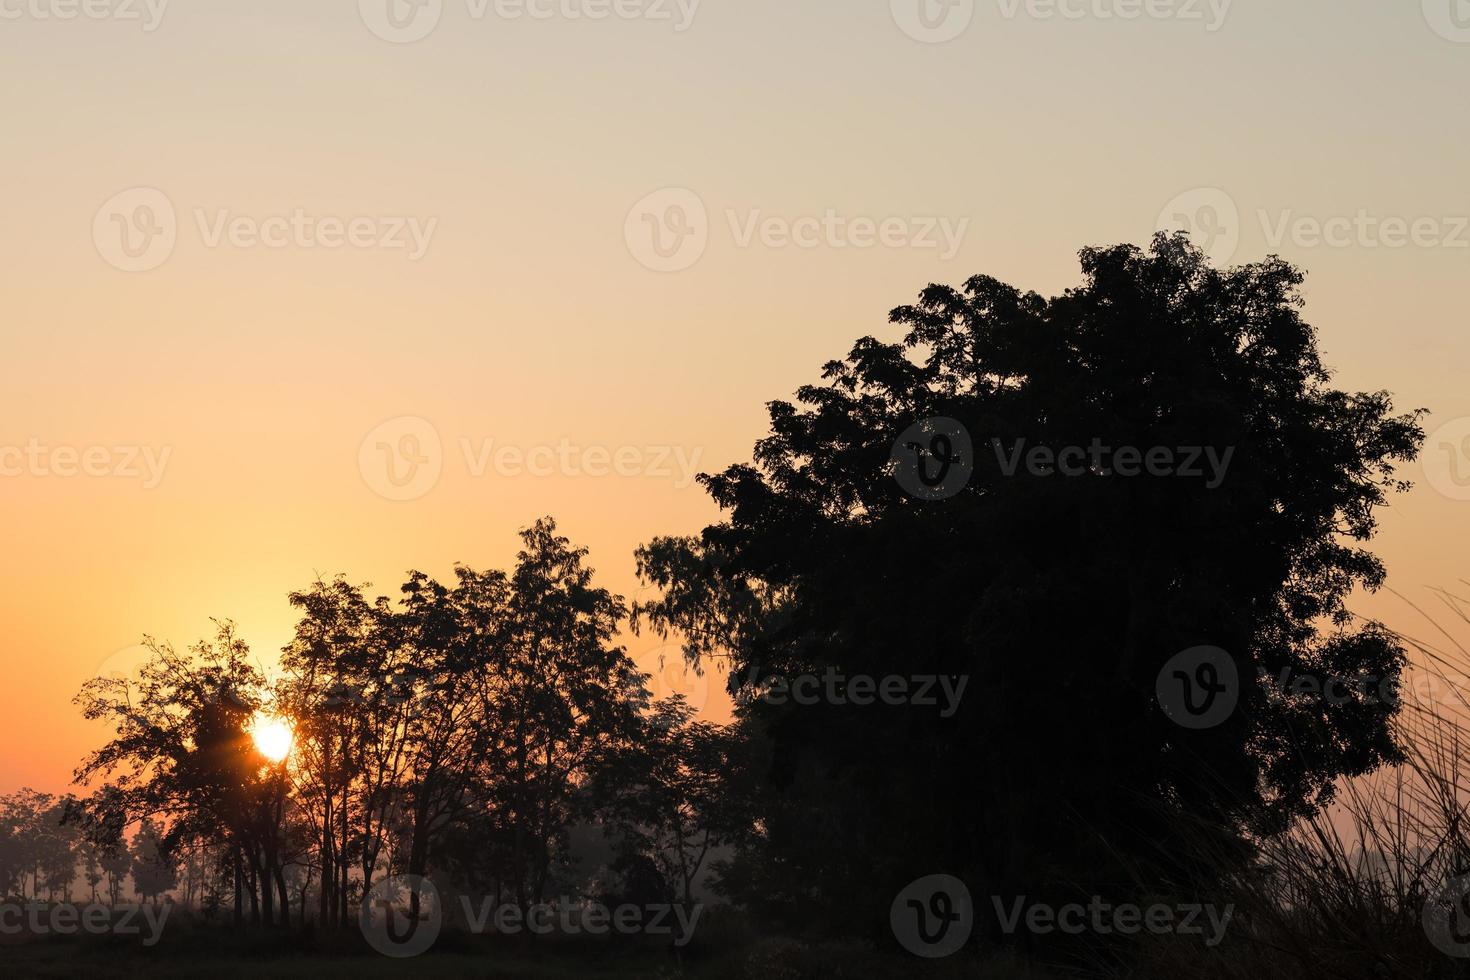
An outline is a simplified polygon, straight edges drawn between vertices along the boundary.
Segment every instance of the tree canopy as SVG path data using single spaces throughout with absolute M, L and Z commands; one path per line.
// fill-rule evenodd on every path
M 770 432 L 755 445 L 753 461 L 701 479 L 726 516 L 697 536 L 657 538 L 638 551 L 640 573 L 662 593 L 633 611 L 641 623 L 682 635 L 689 660 L 724 662 L 743 714 L 767 746 L 750 761 L 762 796 L 758 833 L 726 876 L 804 906 L 874 909 L 914 875 L 954 868 L 987 893 L 1042 893 L 1046 888 L 1119 886 L 1142 861 L 1163 875 L 1179 873 L 1178 832 L 1190 815 L 1220 818 L 1243 838 L 1322 805 L 1338 777 L 1366 772 L 1396 754 L 1387 724 L 1395 706 L 1367 696 L 1336 703 L 1272 697 L 1256 671 L 1395 675 L 1404 653 L 1379 626 L 1353 621 L 1345 603 L 1354 589 L 1381 586 L 1385 566 L 1366 548 L 1389 493 L 1405 488 L 1394 467 L 1414 457 L 1422 437 L 1417 413 L 1395 414 L 1388 393 L 1337 391 L 1301 309 L 1302 273 L 1280 258 L 1217 270 L 1182 236 L 1158 236 L 1146 251 L 1129 245 L 1081 251 L 1082 284 L 1050 299 L 981 275 L 956 288 L 934 284 L 890 315 L 907 333 L 894 343 L 865 336 L 790 401 L 769 403 Z M 774 680 L 835 670 L 840 676 L 945 675 L 971 678 L 959 710 L 949 717 L 909 705 L 798 704 L 755 698 Z M 1223 649 L 1246 682 L 1232 716 L 1207 731 L 1179 727 L 1153 702 L 1156 676 L 1174 654 L 1203 643 Z M 1196 475 L 1179 464 L 1192 456 L 1226 463 Z M 1140 467 L 1154 449 L 1173 470 Z M 1091 446 L 1135 454 L 1098 461 Z M 930 469 L 918 487 L 904 466 Z

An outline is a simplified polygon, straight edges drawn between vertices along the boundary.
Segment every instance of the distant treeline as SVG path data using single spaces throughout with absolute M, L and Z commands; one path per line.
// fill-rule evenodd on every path
M 397 601 L 372 599 L 340 577 L 290 595 L 301 615 L 293 642 L 281 653 L 281 679 L 269 684 L 230 623 L 185 654 L 149 638 L 151 656 L 136 678 L 96 678 L 78 696 L 87 717 L 112 722 L 118 736 L 83 762 L 77 778 L 102 781 L 102 788 L 75 808 L 90 848 L 117 848 L 121 829 L 145 816 L 161 822 L 160 851 L 209 855 L 206 894 L 220 893 L 236 919 L 275 925 L 304 920 L 340 925 L 355 917 L 360 897 L 385 873 L 448 876 L 461 889 L 526 905 L 542 901 L 567 857 L 573 824 L 593 822 L 616 843 L 609 888 L 640 889 L 651 900 L 687 900 L 710 852 L 727 836 L 713 788 L 724 768 L 727 733 L 695 717 L 681 695 L 653 702 L 643 674 L 614 639 L 628 612 L 621 599 L 595 586 L 584 557 L 546 518 L 522 533 L 524 546 L 511 573 L 458 567 L 451 586 L 413 572 Z M 295 739 L 285 760 L 268 759 L 251 736 L 253 726 L 267 722 L 291 725 Z

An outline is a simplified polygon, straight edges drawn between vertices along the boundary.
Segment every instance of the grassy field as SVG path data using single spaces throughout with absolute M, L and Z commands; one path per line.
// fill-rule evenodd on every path
M 677 954 L 665 949 L 546 943 L 529 950 L 466 939 L 411 959 L 393 960 L 368 951 L 306 948 L 313 944 L 297 936 L 248 941 L 224 931 L 202 930 L 149 950 L 134 944 L 88 939 L 46 940 L 0 946 L 0 974 L 8 978 L 205 978 L 209 980 L 255 980 L 266 977 L 311 980 L 398 978 L 403 976 L 492 980 L 570 980 L 575 977 L 614 980 L 801 980 L 832 977 L 848 980 L 888 980 L 893 977 L 986 978 L 990 980 L 1046 980 L 1047 974 L 998 960 L 985 961 L 963 954 L 941 961 L 927 961 L 852 944 L 810 944 L 780 939 L 762 939 L 743 947 Z

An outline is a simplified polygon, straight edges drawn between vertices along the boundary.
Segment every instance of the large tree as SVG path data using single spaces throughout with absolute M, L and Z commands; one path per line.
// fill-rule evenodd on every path
M 159 824 L 162 850 L 172 862 L 183 843 L 205 841 L 226 846 L 233 855 L 236 917 L 242 916 L 246 890 L 255 922 L 284 923 L 288 913 L 282 868 L 287 788 L 281 771 L 258 753 L 247 728 L 268 694 L 262 674 L 252 665 L 249 649 L 229 621 L 219 621 L 215 640 L 198 642 L 184 655 L 169 644 L 144 637 L 151 654 L 135 678 L 96 678 L 86 684 L 75 699 L 89 720 L 104 720 L 116 726 L 115 738 L 86 757 L 74 774 L 78 785 L 107 780 L 82 807 L 83 823 L 120 828 L 146 817 Z
M 576 791 L 609 759 L 624 750 L 640 729 L 639 709 L 647 705 L 646 679 L 614 638 L 627 612 L 622 598 L 594 584 L 594 570 L 585 563 L 588 552 L 557 532 L 556 521 L 545 517 L 521 533 L 523 543 L 512 572 L 503 637 L 485 687 L 487 726 L 494 736 L 484 777 L 510 847 L 506 884 L 517 905 L 524 908 L 543 899 L 552 869 L 567 859 L 567 833 L 583 802 Z
M 1413 459 L 1422 438 L 1416 414 L 1395 415 L 1388 394 L 1336 391 L 1300 308 L 1301 273 L 1281 259 L 1216 270 L 1182 237 L 1157 236 L 1146 252 L 1130 245 L 1082 251 L 1083 284 L 1049 299 L 979 275 L 958 289 L 934 284 L 890 317 L 908 331 L 897 343 L 865 337 L 792 402 L 770 403 L 771 432 L 755 446 L 754 461 L 702 479 L 727 516 L 695 538 L 658 538 L 638 552 L 640 573 L 663 593 L 634 612 L 657 629 L 682 633 L 689 658 L 726 657 L 745 721 L 761 733 L 760 807 L 747 854 L 762 864 L 731 875 L 802 908 L 855 908 L 878 916 L 906 881 L 938 870 L 962 876 L 978 894 L 1066 895 L 1121 888 L 1143 866 L 1176 877 L 1184 827 L 1203 815 L 1235 842 L 1323 804 L 1338 777 L 1367 771 L 1396 752 L 1387 727 L 1394 705 L 1372 699 L 1271 698 L 1256 671 L 1396 675 L 1403 653 L 1379 627 L 1353 623 L 1344 604 L 1353 590 L 1381 585 L 1385 567 L 1365 547 L 1388 492 L 1403 488 L 1393 465 Z M 833 670 L 843 675 L 964 675 L 970 679 L 958 710 L 946 718 L 936 707 L 749 701 L 768 679 Z M 1203 643 L 1225 650 L 1244 681 L 1239 707 L 1219 726 L 1197 731 L 1178 726 L 1153 702 L 1156 676 L 1174 654 Z M 1066 468 L 1015 465 L 1017 448 L 1169 448 L 1177 465 L 1196 446 L 1229 463 L 1198 475 L 1123 475 L 1122 458 Z

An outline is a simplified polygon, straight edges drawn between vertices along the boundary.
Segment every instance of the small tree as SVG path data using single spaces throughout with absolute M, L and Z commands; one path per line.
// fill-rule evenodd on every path
M 98 900 L 98 886 L 101 882 L 103 877 L 99 849 L 91 841 L 83 840 L 79 846 L 81 856 L 84 879 L 90 891 L 90 900 L 94 905 Z
M 158 896 L 172 889 L 177 883 L 178 859 L 165 848 L 159 828 L 151 819 L 144 819 L 132 844 L 132 858 L 131 871 L 136 892 L 143 900 L 157 902 Z
M 650 864 L 664 881 L 676 887 L 678 900 L 691 903 L 693 889 L 712 850 L 730 841 L 736 829 L 733 808 L 727 798 L 723 777 L 729 766 L 730 737 L 724 727 L 695 719 L 682 694 L 656 703 L 645 722 L 642 736 L 601 769 L 597 783 L 599 801 L 609 816 L 609 829 L 621 836 L 624 853 L 621 863 L 626 870 Z
M 124 881 L 128 874 L 131 865 L 132 857 L 126 846 L 120 843 L 102 848 L 99 852 L 100 867 L 107 880 L 106 890 L 109 904 L 116 905 L 120 903 L 122 898 Z
M 77 850 L 80 836 L 75 825 L 66 820 L 67 809 L 75 800 L 65 798 L 54 802 L 39 813 L 33 831 L 37 866 L 40 878 L 46 885 L 48 900 L 54 900 L 58 893 L 69 902 L 71 889 L 76 873 Z

